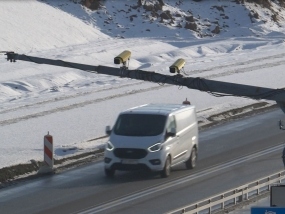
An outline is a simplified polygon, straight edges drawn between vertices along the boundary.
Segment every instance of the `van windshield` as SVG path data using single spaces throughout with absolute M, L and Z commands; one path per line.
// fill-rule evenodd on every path
M 114 127 L 114 132 L 116 135 L 133 136 L 154 136 L 158 135 L 162 133 L 164 129 L 166 120 L 166 116 L 165 115 L 143 114 L 121 114 L 118 118 Z

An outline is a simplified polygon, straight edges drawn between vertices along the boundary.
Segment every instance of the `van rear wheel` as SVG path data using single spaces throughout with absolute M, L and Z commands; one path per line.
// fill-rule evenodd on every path
M 163 169 L 160 173 L 162 178 L 165 178 L 169 176 L 171 171 L 171 164 L 170 157 L 168 156 L 165 162 L 165 164 Z
M 196 167 L 197 157 L 197 149 L 194 147 L 193 146 L 191 153 L 191 154 L 188 160 L 185 162 L 187 170 L 188 169 L 192 169 Z
M 108 177 L 114 177 L 115 171 L 116 170 L 110 169 L 106 169 L 105 167 L 105 175 Z

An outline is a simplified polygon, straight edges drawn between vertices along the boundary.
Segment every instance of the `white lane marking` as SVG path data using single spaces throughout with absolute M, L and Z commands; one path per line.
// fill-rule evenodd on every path
M 166 183 L 134 194 L 129 195 L 113 201 L 95 207 L 89 208 L 90 209 L 84 211 L 80 211 L 79 214 L 91 214 L 98 213 L 129 202 L 141 198 L 150 194 L 153 194 L 166 189 L 179 185 L 184 183 L 210 174 L 219 171 L 226 169 L 231 167 L 262 156 L 268 154 L 278 151 L 279 151 L 284 148 L 283 144 L 276 146 L 256 153 L 246 156 L 240 158 L 217 166 L 215 166 L 209 169 L 204 170 L 195 174 L 191 175 L 175 180 Z

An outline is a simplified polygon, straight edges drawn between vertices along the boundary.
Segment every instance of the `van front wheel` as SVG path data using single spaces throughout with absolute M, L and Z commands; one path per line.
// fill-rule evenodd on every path
M 165 165 L 163 169 L 160 173 L 162 178 L 165 178 L 169 176 L 171 171 L 171 164 L 170 157 L 168 156 L 165 162 Z
M 193 146 L 191 153 L 191 154 L 188 160 L 185 162 L 187 170 L 188 169 L 192 169 L 196 167 L 197 157 L 197 149 L 194 147 Z

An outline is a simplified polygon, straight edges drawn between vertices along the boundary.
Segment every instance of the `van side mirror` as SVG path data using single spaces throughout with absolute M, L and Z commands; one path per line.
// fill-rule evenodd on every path
M 112 130 L 110 126 L 106 126 L 105 133 L 109 136 L 110 135 Z
M 176 128 L 171 128 L 171 131 L 166 133 L 166 138 L 171 137 L 177 136 L 176 135 Z

